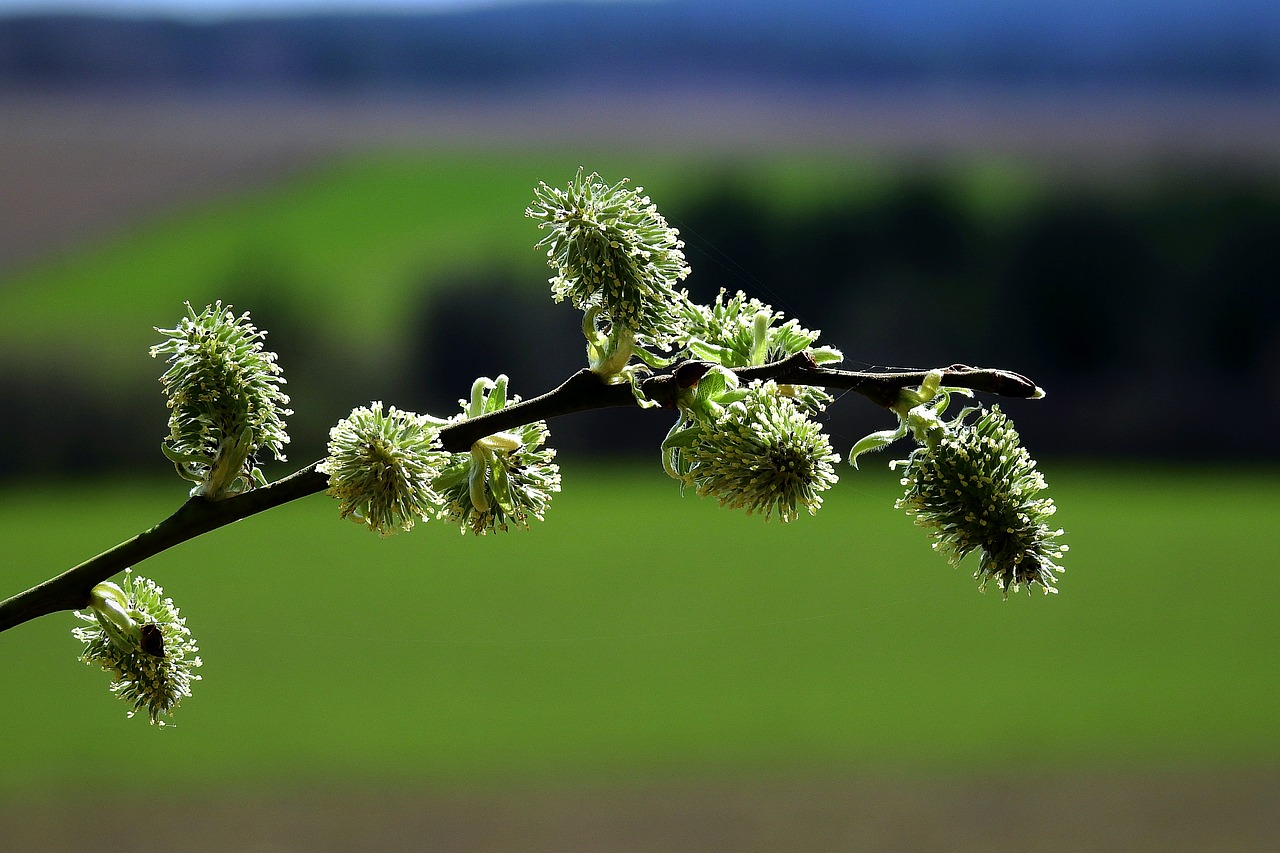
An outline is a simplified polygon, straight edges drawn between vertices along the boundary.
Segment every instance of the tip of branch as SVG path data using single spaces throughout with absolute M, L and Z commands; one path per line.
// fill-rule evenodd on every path
M 1026 376 L 1008 370 L 996 370 L 991 372 L 996 378 L 990 391 L 1003 396 L 1026 399 L 1042 399 L 1045 395 L 1045 391 Z

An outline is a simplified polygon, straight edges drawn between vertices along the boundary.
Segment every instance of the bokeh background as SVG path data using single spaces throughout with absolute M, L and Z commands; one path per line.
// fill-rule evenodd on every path
M 846 474 L 820 515 L 785 528 L 727 514 L 678 491 L 657 466 L 656 445 L 669 425 L 661 413 L 595 413 L 551 423 L 566 490 L 536 531 L 476 540 L 433 526 L 385 541 L 343 524 L 320 495 L 205 537 L 142 566 L 174 595 L 204 647 L 206 676 L 169 731 L 153 731 L 105 693 L 105 675 L 76 664 L 70 615 L 24 625 L 1 636 L 0 819 L 17 849 L 60 849 L 93 834 L 103 849 L 134 849 L 162 830 L 188 849 L 834 850 L 839 849 L 1260 849 L 1280 831 L 1272 805 L 1280 791 L 1279 609 L 1271 592 L 1280 501 L 1274 433 L 1280 422 L 1280 11 L 1269 2 L 769 2 L 762 0 L 434 3 L 0 2 L 0 531 L 8 596 L 162 519 L 185 495 L 158 449 L 165 415 L 148 346 L 192 304 L 227 300 L 269 330 L 294 396 L 292 462 L 319 458 L 330 423 L 371 399 L 448 415 L 476 376 L 505 372 L 525 397 L 547 390 L 582 364 L 577 316 L 549 300 L 536 227 L 522 215 L 537 181 L 565 184 L 579 165 L 643 185 L 686 240 L 696 297 L 743 289 L 822 332 L 856 366 L 1000 365 L 1033 376 L 1049 397 L 1004 406 L 1043 465 L 1072 548 L 1059 597 L 1001 600 L 940 560 L 892 504 L 897 481 L 878 459 Z M 827 426 L 841 452 L 885 418 L 848 396 L 833 404 Z

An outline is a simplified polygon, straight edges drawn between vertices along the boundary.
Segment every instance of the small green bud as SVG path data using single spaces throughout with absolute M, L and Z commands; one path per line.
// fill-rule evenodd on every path
M 170 411 L 169 436 L 162 448 L 184 478 L 196 483 L 192 493 L 219 500 L 266 482 L 256 456 L 264 449 L 277 459 L 284 460 L 283 447 L 289 440 L 282 418 L 293 413 L 286 407 L 290 399 L 279 389 L 284 383 L 275 353 L 263 350 L 264 334 L 250 322 L 248 312 L 237 317 L 219 301 L 197 314 L 188 302 L 187 314 L 173 330 L 156 329 L 168 339 L 150 349 L 151 356 L 168 355 L 169 367 L 161 379 Z
M 1056 541 L 1064 533 L 1046 523 L 1056 510 L 1053 499 L 1038 496 L 1047 485 L 1007 417 L 995 406 L 983 412 L 972 426 L 962 423 L 965 414 L 946 425 L 947 431 L 936 442 L 920 446 L 908 459 L 895 464 L 906 466 L 902 481 L 907 493 L 895 504 L 912 516 L 916 524 L 929 531 L 936 540 L 933 547 L 957 566 L 969 553 L 977 551 L 981 560 L 974 574 L 983 589 L 994 578 L 1006 597 L 1024 585 L 1039 584 L 1045 593 L 1056 592 L 1056 575 L 1064 569 L 1054 561 L 1061 560 L 1069 547 Z
M 384 536 L 411 529 L 417 521 L 427 521 L 436 514 L 444 499 L 433 489 L 433 482 L 448 463 L 449 455 L 440 449 L 439 432 L 443 422 L 392 407 L 384 413 L 381 401 L 356 409 L 331 429 L 327 457 L 317 469 L 329 475 L 329 494 L 341 502 L 341 516 L 366 526 Z
M 183 698 L 191 695 L 191 683 L 202 679 L 193 671 L 202 665 L 197 646 L 172 600 L 162 597 L 164 591 L 152 581 L 127 571 L 123 587 L 110 582 L 97 585 L 91 593 L 88 612 L 75 612 L 76 617 L 89 624 L 73 629 L 73 637 L 85 644 L 80 659 L 87 664 L 98 666 L 114 676 L 110 690 L 121 699 L 132 704 L 129 717 L 144 709 L 152 724 L 167 725 L 161 716 L 170 716 Z

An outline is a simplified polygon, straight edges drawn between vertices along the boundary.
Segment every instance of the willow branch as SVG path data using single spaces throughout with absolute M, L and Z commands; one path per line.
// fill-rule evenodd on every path
M 584 368 L 552 392 L 441 430 L 442 447 L 454 453 L 469 449 L 474 442 L 489 435 L 533 422 L 576 412 L 612 407 L 638 406 L 635 396 L 627 384 L 607 384 L 597 375 Z M 886 408 L 897 402 L 899 390 L 921 385 L 930 370 L 879 372 L 842 370 L 818 366 L 807 352 L 801 352 L 779 361 L 733 371 L 744 381 L 772 380 L 781 384 L 806 385 L 853 391 Z M 942 369 L 942 385 L 1012 398 L 1031 399 L 1042 397 L 1044 392 L 1028 378 L 1008 370 L 977 368 L 958 364 Z M 712 366 L 709 362 L 693 360 L 679 363 L 670 372 L 647 378 L 640 384 L 644 396 L 665 408 L 673 408 L 679 389 L 694 384 Z
M 843 370 L 818 367 L 807 353 L 801 352 L 781 362 L 736 371 L 743 381 L 770 379 L 781 384 L 812 385 L 833 389 L 854 391 L 886 408 L 896 403 L 899 390 L 921 385 L 930 370 L 876 372 Z M 961 364 L 955 364 L 941 370 L 943 386 L 968 389 L 978 392 L 1019 399 L 1037 399 L 1044 396 L 1043 390 L 1025 376 L 1008 370 L 977 368 Z
M 0 632 L 32 619 L 59 611 L 85 608 L 95 585 L 155 555 L 198 536 L 241 519 L 320 491 L 327 487 L 327 477 L 315 470 L 316 462 L 274 483 L 224 500 L 215 501 L 202 497 L 192 497 L 170 516 L 153 527 L 41 584 L 0 603 Z
M 220 501 L 192 496 L 173 514 L 155 526 L 57 576 L 0 603 L 0 632 L 53 612 L 86 608 L 93 586 L 153 556 L 210 531 L 327 489 L 328 477 L 317 470 L 318 461 L 274 483 Z M 453 452 L 465 451 L 481 438 L 533 422 L 595 409 L 639 406 L 630 384 L 611 384 L 585 368 L 574 374 L 554 390 L 486 415 L 445 427 L 439 434 L 444 449 Z M 781 361 L 734 371 L 745 381 L 771 379 L 782 384 L 808 385 L 858 392 L 880 406 L 893 405 L 901 389 L 920 385 L 929 371 L 861 372 L 818 367 L 806 352 Z M 1012 372 L 955 365 L 943 370 L 943 384 L 1006 397 L 1032 399 L 1044 394 L 1030 379 Z M 640 388 L 646 397 L 667 408 L 674 407 L 679 388 L 693 385 L 711 366 L 708 362 L 688 361 L 676 365 L 670 372 L 645 379 Z

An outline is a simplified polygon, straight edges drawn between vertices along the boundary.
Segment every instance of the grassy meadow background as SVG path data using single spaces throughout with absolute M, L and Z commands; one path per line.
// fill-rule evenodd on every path
M 122 774 L 152 790 L 484 789 L 865 776 L 977 779 L 1068 774 L 1273 772 L 1280 754 L 1280 608 L 1270 590 L 1280 489 L 1274 466 L 1089 459 L 1088 448 L 1041 460 L 1071 548 L 1059 596 L 979 594 L 966 569 L 951 569 L 892 503 L 898 488 L 885 454 L 843 474 L 820 515 L 785 526 L 718 510 L 667 481 L 651 449 L 619 461 L 575 452 L 561 455 L 565 490 L 535 530 L 476 539 L 435 523 L 384 541 L 338 519 L 332 502 L 320 495 L 205 536 L 138 567 L 175 597 L 201 645 L 204 676 L 168 731 L 151 729 L 106 692 L 107 675 L 77 663 L 69 613 L 26 624 L 0 637 L 3 767 L 0 794 L 11 805 L 122 790 Z M 522 215 L 537 180 L 564 184 L 580 162 L 612 178 L 633 175 L 666 210 L 688 202 L 725 164 L 698 157 L 563 149 L 547 152 L 384 151 L 331 160 L 277 182 L 175 211 L 10 272 L 0 291 L 0 356 L 11 373 L 42 370 L 155 410 L 152 433 L 126 437 L 84 422 L 72 434 L 96 441 L 159 441 L 164 431 L 151 326 L 172 326 L 185 299 L 198 306 L 222 297 L 261 319 L 287 315 L 280 349 L 308 356 L 298 377 L 283 360 L 296 410 L 292 461 L 305 465 L 342 409 L 405 388 L 396 360 L 412 334 L 411 312 L 460 269 L 501 267 L 541 294 L 547 272 L 533 246 L 539 232 Z M 152 463 L 93 477 L 10 477 L 0 492 L 4 595 L 19 591 L 159 521 L 186 495 L 157 450 Z M 889 171 L 862 160 L 819 154 L 774 154 L 731 164 L 776 211 L 818 208 L 841 196 L 882 193 Z M 993 157 L 953 164 L 953 185 L 990 221 L 1015 216 L 1037 187 L 1037 176 Z M 850 398 L 833 441 L 841 453 L 884 418 Z M 48 418 L 50 431 L 77 414 L 51 393 L 46 410 L 6 412 L 6 418 Z M 747 269 L 738 286 L 784 307 Z M 1055 405 L 1053 387 L 1045 402 L 1006 404 L 1009 414 Z M 322 393 L 330 382 L 364 396 L 336 400 Z M 563 377 L 580 365 L 569 361 L 550 370 Z
M 1262 532 L 1280 510 L 1280 489 L 1272 477 L 1246 473 L 1048 465 L 1072 549 L 1060 596 L 979 594 L 965 572 L 949 569 L 905 518 L 892 510 L 894 478 L 877 469 L 844 478 L 819 516 L 785 527 L 735 515 L 678 492 L 655 467 L 605 469 L 568 463 L 565 490 L 547 523 L 526 534 L 474 540 L 437 524 L 384 541 L 339 521 L 322 495 L 210 534 L 143 567 L 175 596 L 202 646 L 204 677 L 168 732 L 124 719 L 124 707 L 105 692 L 106 675 L 75 663 L 70 614 L 23 625 L 3 638 L 7 797 L 84 787 L 116 789 L 122 768 L 156 786 L 549 782 L 881 771 L 928 773 L 1258 766 L 1279 749 L 1275 604 L 1250 590 L 1273 555 Z M 8 489 L 0 505 L 10 587 L 32 583 L 160 517 L 181 495 L 180 485 L 120 482 Z

